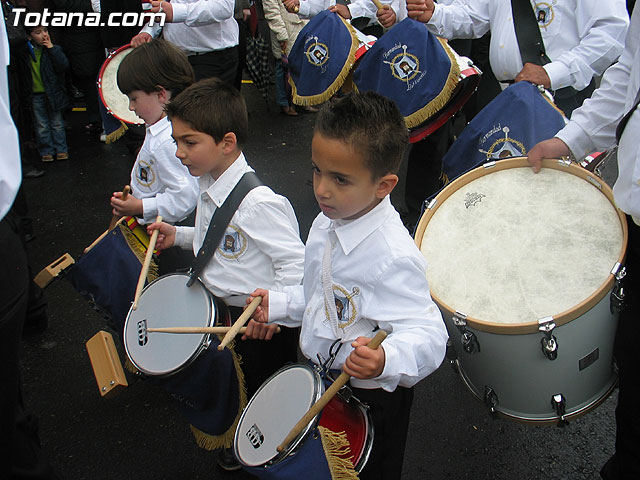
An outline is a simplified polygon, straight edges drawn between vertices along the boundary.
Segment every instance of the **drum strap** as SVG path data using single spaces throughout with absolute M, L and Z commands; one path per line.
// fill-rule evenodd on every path
M 636 98 L 633 106 L 625 115 L 621 120 L 618 125 L 616 129 L 616 140 L 618 144 L 627 124 L 629 119 L 635 111 L 640 103 L 640 89 L 636 95 Z
M 511 0 L 512 11 L 515 31 L 523 64 L 528 62 L 541 66 L 551 62 L 547 55 L 536 16 L 532 8 L 530 0 Z
M 212 217 L 202 245 L 193 263 L 189 274 L 190 277 L 187 283 L 188 288 L 192 285 L 199 276 L 219 245 L 223 235 L 237 209 L 244 198 L 253 188 L 263 185 L 257 175 L 253 172 L 246 172 L 228 196 L 222 205 L 214 213 Z

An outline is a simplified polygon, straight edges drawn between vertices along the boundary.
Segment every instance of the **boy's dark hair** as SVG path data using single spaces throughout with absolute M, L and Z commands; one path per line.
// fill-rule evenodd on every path
M 248 135 L 248 116 L 245 102 L 239 91 L 234 87 L 217 78 L 208 78 L 193 84 L 169 103 L 165 108 L 170 120 L 177 118 L 187 123 L 195 130 L 208 134 L 218 143 L 224 138 L 225 134 L 231 132 L 235 134 L 240 148 L 244 145 Z
M 123 59 L 118 68 L 117 75 L 118 86 L 123 93 L 128 94 L 135 90 L 139 90 L 149 93 L 155 92 L 163 88 L 170 92 L 172 99 L 195 81 L 194 71 L 185 54 L 172 44 L 162 39 L 154 39 L 135 48 Z
M 385 175 L 398 172 L 408 140 L 408 132 L 404 119 L 394 102 L 374 92 L 354 93 L 338 99 L 334 99 L 324 105 L 318 114 L 314 131 L 328 138 L 339 140 L 351 146 L 353 150 L 364 157 L 366 166 L 371 172 L 374 179 L 378 179 Z

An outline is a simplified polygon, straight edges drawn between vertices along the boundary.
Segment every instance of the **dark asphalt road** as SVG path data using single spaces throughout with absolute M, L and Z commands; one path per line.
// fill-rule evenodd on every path
M 165 393 L 129 375 L 130 386 L 114 399 L 100 398 L 85 348 L 85 342 L 106 324 L 63 279 L 52 283 L 45 292 L 49 302 L 50 328 L 42 335 L 25 339 L 23 353 L 26 400 L 29 408 L 39 416 L 42 441 L 60 478 L 69 480 L 136 479 L 248 479 L 245 473 L 224 474 L 215 464 L 215 454 L 198 448 L 188 428 Z M 598 470 L 613 450 L 615 393 L 601 406 L 562 429 L 554 426 L 532 426 L 490 417 L 484 405 L 469 392 L 447 363 L 417 386 L 403 477 L 409 479 L 574 480 L 599 478 Z M 24 181 L 37 238 L 28 245 L 34 273 L 66 252 L 77 258 L 84 248 L 106 228 L 111 216 L 108 204 L 110 194 L 128 182 L 131 159 L 123 144 L 104 145 L 81 129 L 85 114 L 75 112 L 70 120 L 74 130 L 69 134 L 70 160 L 44 165 L 45 177 Z M 245 154 L 265 183 L 289 197 L 298 215 L 303 240 L 317 211 L 310 183 L 310 143 L 314 118 L 310 113 L 293 118 L 266 111 L 265 104 L 250 84 L 243 88 L 249 104 L 251 131 Z

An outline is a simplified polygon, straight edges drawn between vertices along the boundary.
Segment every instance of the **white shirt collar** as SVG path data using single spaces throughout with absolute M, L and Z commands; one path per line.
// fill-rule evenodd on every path
M 151 125 L 147 125 L 147 131 L 150 135 L 154 137 L 158 135 L 166 129 L 171 127 L 171 123 L 166 115 L 155 123 Z
M 391 204 L 388 194 L 383 200 L 370 211 L 361 217 L 354 220 L 348 221 L 344 220 L 332 221 L 327 218 L 327 222 L 319 225 L 319 228 L 326 229 L 334 229 L 339 243 L 345 255 L 347 255 L 359 245 L 366 238 L 383 224 L 388 214 L 389 210 L 393 208 Z
M 216 181 L 209 173 L 200 176 L 198 179 L 200 190 L 208 195 L 218 208 L 221 206 L 236 185 L 247 171 L 254 171 L 248 165 L 242 151 L 235 161 L 224 171 Z

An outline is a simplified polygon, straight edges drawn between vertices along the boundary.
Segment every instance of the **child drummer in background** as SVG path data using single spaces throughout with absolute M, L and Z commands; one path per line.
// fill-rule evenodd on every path
M 235 88 L 216 78 L 210 78 L 192 85 L 168 104 L 167 109 L 177 147 L 175 154 L 198 180 L 199 190 L 195 227 L 176 227 L 163 222 L 150 225 L 147 232 L 159 231 L 156 248 L 165 249 L 176 245 L 197 253 L 202 245 L 213 214 L 224 202 L 245 173 L 254 171 L 247 162 L 241 149 L 248 135 L 248 119 L 244 99 Z M 265 186 L 257 186 L 246 195 L 233 216 L 215 252 L 199 276 L 208 290 L 227 303 L 233 320 L 239 316 L 248 296 L 257 284 L 264 284 L 276 290 L 300 284 L 303 272 L 304 246 L 300 239 L 297 218 L 289 201 Z M 297 330 L 283 328 L 281 333 L 274 336 L 274 341 L 267 343 L 256 340 L 238 341 L 234 350 L 242 356 L 242 368 L 248 395 L 251 396 L 268 377 L 285 364 L 297 360 Z M 240 468 L 231 448 L 220 451 L 218 462 L 223 469 L 232 470 Z
M 165 106 L 170 100 L 194 82 L 194 72 L 185 54 L 168 42 L 161 40 L 154 40 L 133 50 L 122 60 L 117 73 L 118 88 L 129 97 L 129 109 L 145 121 L 146 132 L 144 141 L 132 169 L 130 183 L 133 192 L 124 199 L 122 192 L 114 192 L 110 202 L 115 216 L 136 216 L 141 224 L 151 223 L 159 215 L 169 223 L 186 222 L 193 226 L 193 219 L 186 219 L 196 206 L 198 188 L 196 180 L 175 155 L 175 145 L 171 136 L 171 125 L 166 115 Z M 160 273 L 167 273 L 187 266 L 192 258 L 176 249 L 161 256 L 159 263 Z
M 397 172 L 408 140 L 405 122 L 394 103 L 372 92 L 353 94 L 326 104 L 318 115 L 312 145 L 313 184 L 316 199 L 322 211 L 314 221 L 307 240 L 303 284 L 276 290 L 257 289 L 251 296 L 264 296 L 254 315 L 254 320 L 289 326 L 302 326 L 299 345 L 305 357 L 315 362 L 319 355 L 326 359 L 334 341 L 340 339 L 341 346 L 332 365 L 352 376 L 351 383 L 355 397 L 370 405 L 374 426 L 374 442 L 371 456 L 360 475 L 362 479 L 377 478 L 387 480 L 400 478 L 414 385 L 439 367 L 444 357 L 447 334 L 440 312 L 431 298 L 426 278 L 426 262 L 391 203 L 389 195 L 398 182 Z M 390 333 L 379 349 L 373 350 L 366 346 L 378 327 Z M 251 323 L 245 335 L 253 338 L 270 338 L 271 332 L 262 332 L 263 324 Z

